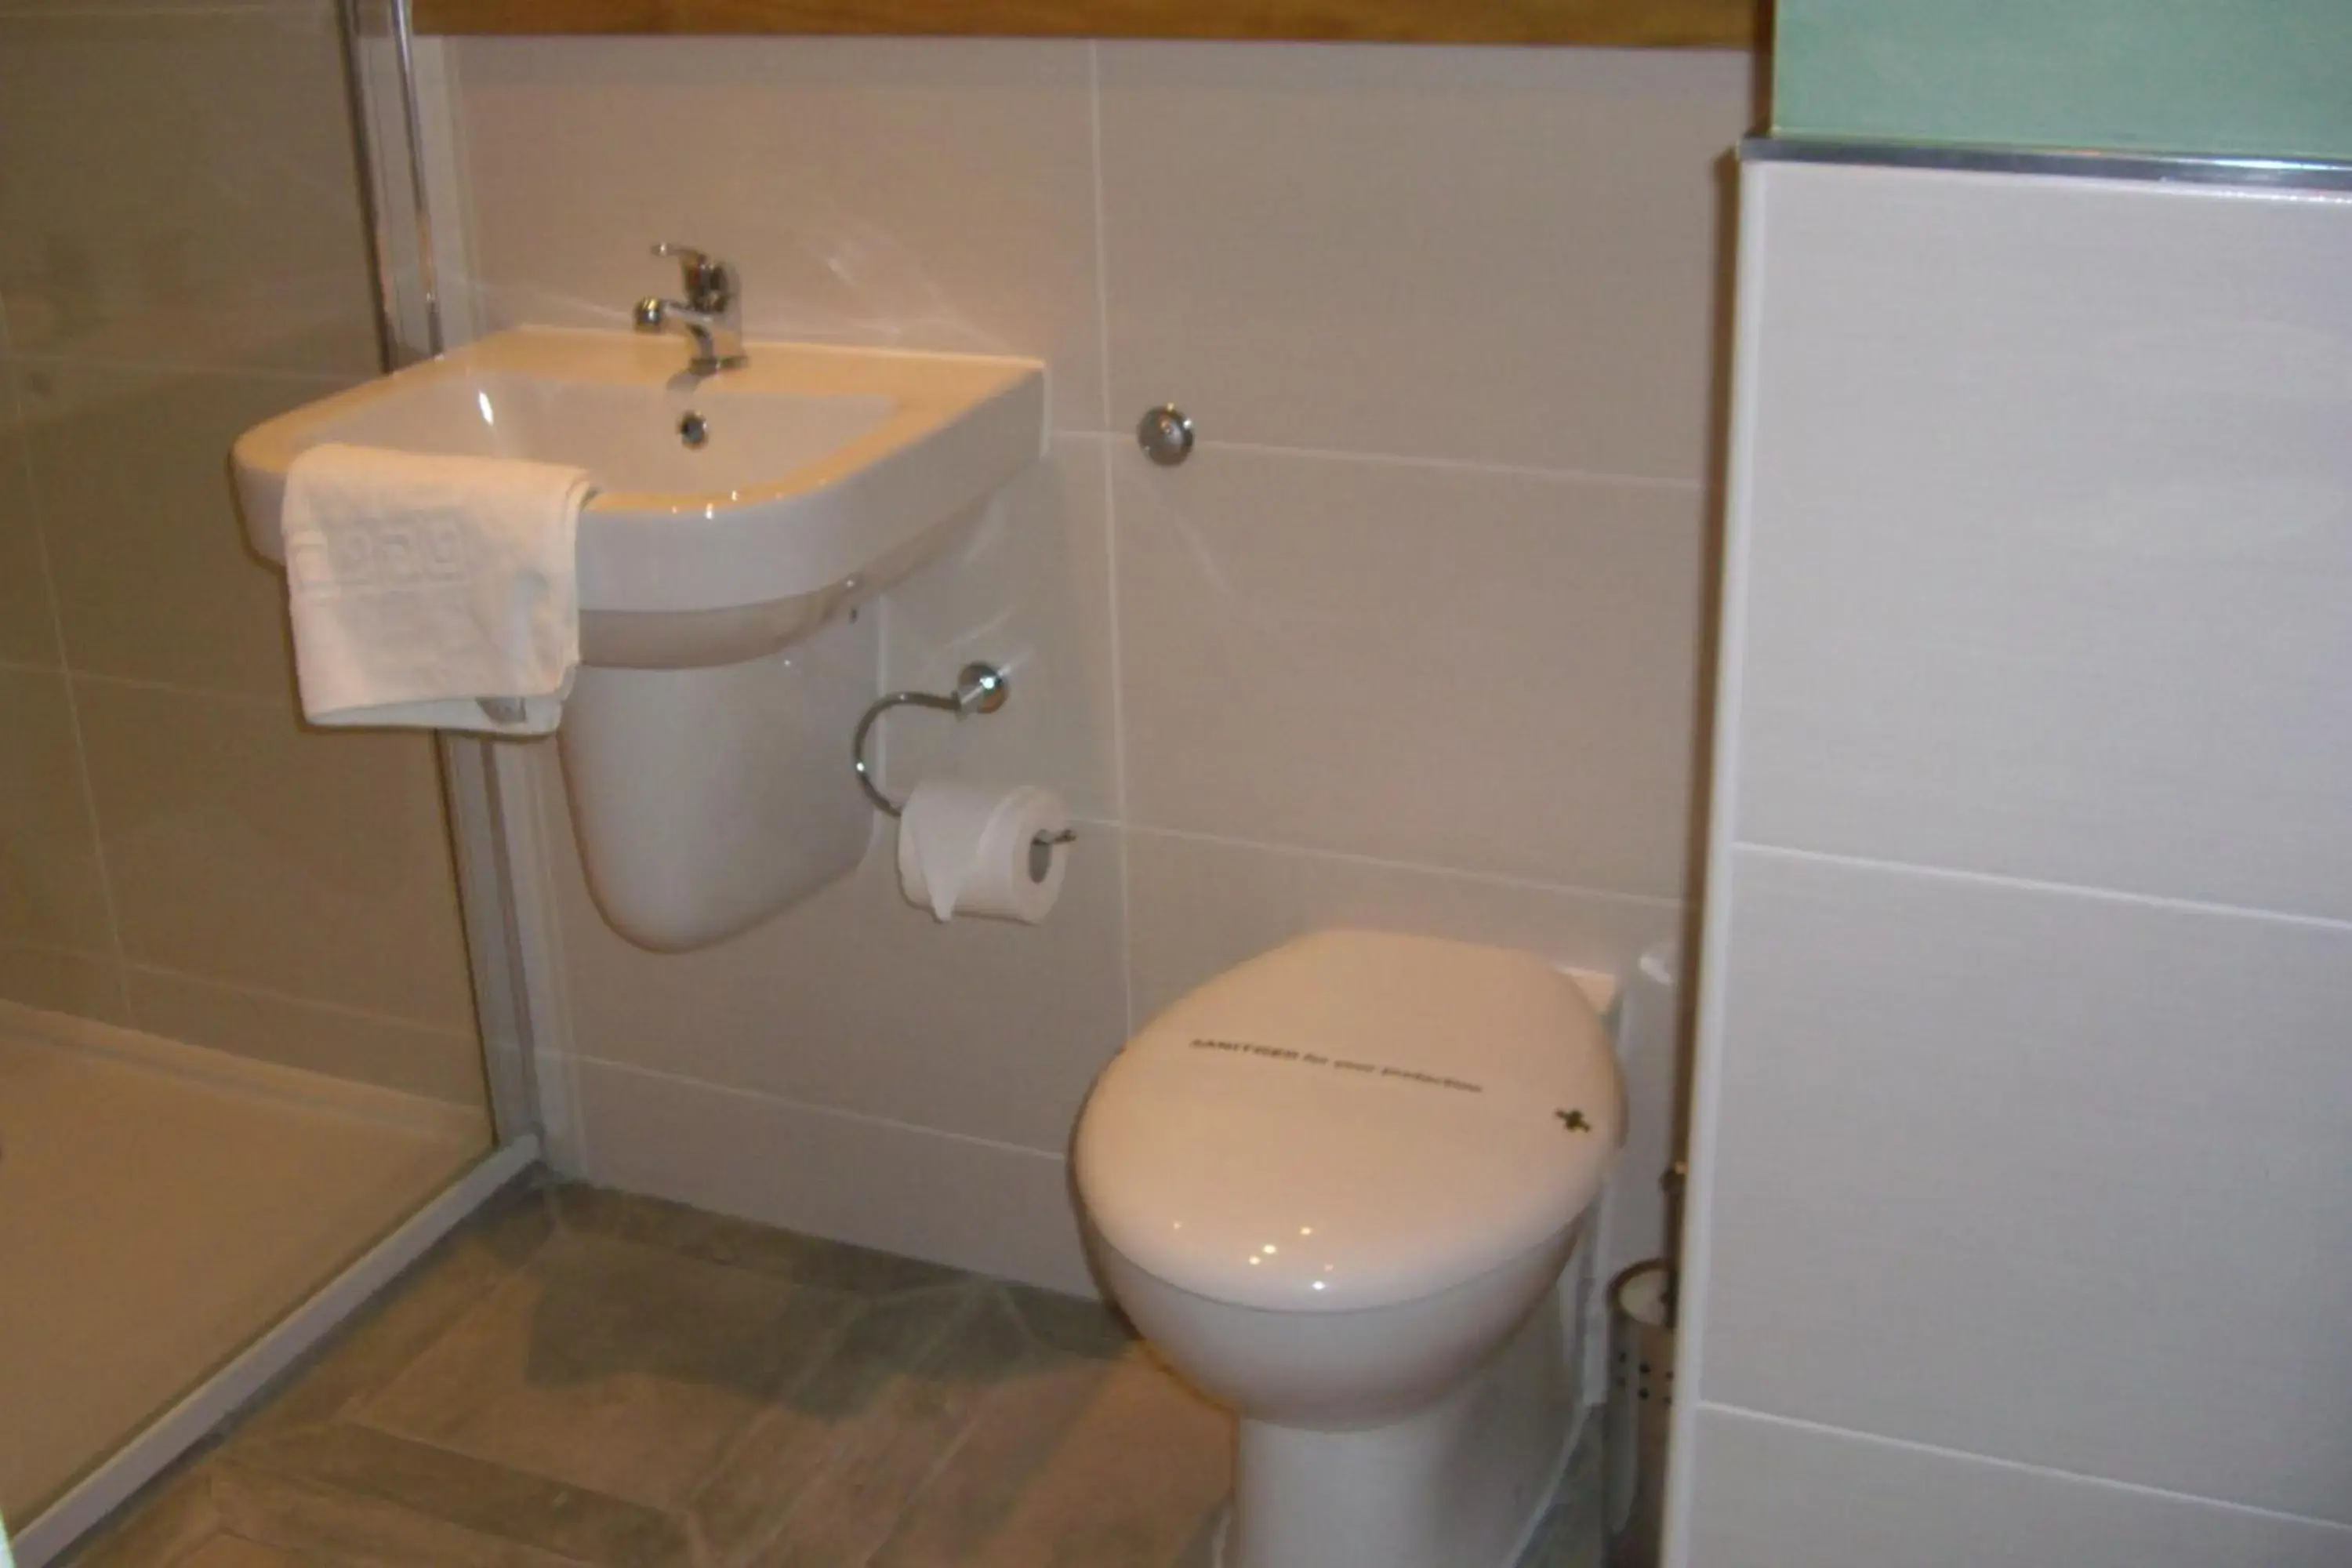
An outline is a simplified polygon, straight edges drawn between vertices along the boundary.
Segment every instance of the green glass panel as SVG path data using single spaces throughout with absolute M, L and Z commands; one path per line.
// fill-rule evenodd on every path
M 2020 146 L 2352 159 L 2352 0 L 1780 0 L 1777 7 L 1774 125 L 1780 134 Z

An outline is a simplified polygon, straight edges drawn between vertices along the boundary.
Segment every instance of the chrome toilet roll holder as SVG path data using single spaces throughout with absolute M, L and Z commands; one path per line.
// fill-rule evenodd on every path
M 859 787 L 877 810 L 892 818 L 901 817 L 905 806 L 891 800 L 877 785 L 866 754 L 866 740 L 877 723 L 887 713 L 899 707 L 915 707 L 952 713 L 959 720 L 971 713 L 992 714 L 1000 710 L 1010 698 L 1010 679 L 993 665 L 975 661 L 961 668 L 953 693 L 941 694 L 906 689 L 886 694 L 866 708 L 855 730 L 853 740 L 853 767 Z M 1066 829 L 1055 834 L 1039 833 L 1032 842 L 1042 848 L 1075 841 L 1076 830 Z

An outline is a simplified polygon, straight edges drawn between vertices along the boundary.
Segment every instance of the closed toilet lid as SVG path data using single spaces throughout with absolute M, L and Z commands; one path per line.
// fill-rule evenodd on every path
M 1306 937 L 1224 973 L 1165 1010 L 1101 1074 L 1077 1124 L 1074 1173 L 1092 1224 L 1129 1261 L 1175 1286 L 1220 1301 L 1291 1310 L 1354 1310 L 1430 1296 L 1496 1268 L 1560 1230 L 1591 1204 L 1622 1135 L 1622 1083 L 1602 1024 L 1574 981 L 1528 953 L 1416 937 L 1336 931 Z

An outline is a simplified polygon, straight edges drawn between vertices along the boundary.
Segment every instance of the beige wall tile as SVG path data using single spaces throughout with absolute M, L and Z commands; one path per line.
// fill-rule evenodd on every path
M 1078 41 L 713 39 L 467 40 L 457 52 L 479 299 L 487 322 L 622 325 L 635 299 L 676 286 L 676 268 L 646 254 L 660 239 L 691 242 L 735 262 L 742 275 L 747 328 L 756 336 L 1029 355 L 1049 361 L 1056 426 L 1098 428 L 1101 385 L 1087 46 Z
M 56 626 L 23 439 L 17 426 L 11 384 L 16 367 L 0 359 L 0 662 L 54 668 L 60 662 Z
M 760 1272 L 826 1292 L 874 1300 L 924 1291 L 961 1281 L 961 1271 L 913 1258 L 765 1226 L 674 1202 L 569 1181 L 553 1187 L 550 1195 L 563 1227 L 574 1231 L 638 1243 L 701 1260 Z
M 480 1046 L 475 1032 L 438 1029 L 134 965 L 127 977 L 131 1005 L 140 1029 L 178 1040 L 476 1108 L 488 1105 Z
M 41 149 L 40 156 L 14 159 L 0 192 L 0 288 L 18 353 L 80 353 L 154 363 L 292 369 L 362 375 L 377 369 L 372 281 L 359 205 L 335 10 L 323 5 L 62 15 L 0 17 L 0 145 Z
M 98 364 L 41 363 L 23 368 L 26 439 L 69 660 L 78 671 L 292 701 L 284 583 L 246 544 L 227 472 L 227 452 L 236 437 L 256 422 L 320 395 L 331 383 L 272 375 L 191 373 Z
M 593 1180 L 742 1217 L 1079 1294 L 1095 1291 L 1083 1252 L 1064 1157 L 937 1132 L 895 1121 L 821 1110 L 771 1097 L 587 1060 L 577 1064 L 580 1114 L 586 1127 Z
M 49 672 L 0 669 L 0 941 L 98 952 L 112 950 L 98 847 L 76 747 L 75 721 L 65 677 Z
M 1268 444 L 1696 479 L 1706 464 L 1713 309 L 1724 268 L 1720 162 L 1753 118 L 1748 56 L 1683 51 L 1313 47 L 1141 43 L 1103 47 L 1102 127 L 1114 418 L 1125 421 L 1170 398 L 1186 406 L 1208 437 Z
M 593 1058 L 1058 1154 L 1092 1076 L 1126 1038 L 1118 845 L 1111 833 L 1093 831 L 1074 846 L 1060 903 L 1041 926 L 966 918 L 943 924 L 905 901 L 896 879 L 894 828 L 883 820 L 864 864 L 851 876 L 737 938 L 695 953 L 660 956 L 634 947 L 611 931 L 590 901 L 558 805 L 551 836 L 563 862 L 559 887 L 576 1049 Z
M 1115 695 L 1105 445 L 1113 437 L 1056 437 L 1046 461 L 1015 481 L 966 542 L 890 593 L 883 605 L 885 686 L 940 691 L 951 689 L 961 666 L 975 658 L 997 665 L 1013 679 L 1013 696 L 1000 712 L 961 724 L 917 713 L 895 717 L 884 726 L 879 749 L 890 791 L 900 797 L 921 779 L 940 773 L 986 784 L 1039 783 L 1060 793 L 1077 816 L 1108 820 L 1118 815 Z
M 0 998 L 37 1008 L 113 1023 L 128 1022 L 119 966 L 111 956 L 0 943 Z
M 1309 931 L 1338 927 L 1389 931 L 1523 949 L 1556 964 L 1624 976 L 1649 944 L 1675 933 L 1682 918 L 1678 906 L 1497 879 L 1466 877 L 1303 852 L 1220 843 L 1135 829 L 1127 835 L 1136 1025 L 1226 968 Z
M 1123 700 L 1130 823 L 1669 899 L 1682 896 L 1692 761 L 1705 523 L 1696 488 L 1583 481 L 1435 466 L 1387 464 L 1205 447 L 1181 469 L 1156 469 L 1130 448 L 1114 465 Z
M 1736 830 L 1748 842 L 2352 920 L 2352 745 L 2343 672 L 2352 666 L 2352 294 L 2336 286 L 2352 237 L 2352 198 L 2030 177 L 1913 179 L 1896 171 L 1784 166 L 1757 179 L 1777 267 L 1754 320 L 1753 470 L 1741 480 L 1748 551 Z
M 2260 1564 L 2263 1568 L 2336 1568 L 2352 1560 L 2352 1530 L 2170 1494 L 1801 1425 L 1766 1420 L 1738 1411 L 1706 1408 L 1697 1417 L 1693 1463 L 1704 1466 L 1708 1483 L 1695 1494 L 1685 1561 L 1695 1568 L 1926 1568 L 1931 1564 L 2028 1562 L 2079 1568 L 2147 1568 L 2153 1564 Z
M 469 990 L 435 756 L 424 736 L 307 731 L 278 706 L 83 679 L 76 686 L 126 954 L 134 961 L 215 980 L 350 1006 L 455 1032 L 471 1028 Z
M 2352 931 L 1741 849 L 1731 858 L 1710 1209 L 1700 1397 L 1776 1415 L 2352 1526 L 2352 1347 L 2332 1306 L 2352 1299 L 2352 1211 L 2345 1205 L 2346 1128 L 2352 1125 Z

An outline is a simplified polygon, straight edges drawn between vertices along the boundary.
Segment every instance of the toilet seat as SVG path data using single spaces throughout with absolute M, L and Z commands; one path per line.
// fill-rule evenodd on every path
M 1570 978 L 1525 953 L 1425 938 L 1333 931 L 1303 938 L 1220 975 L 1160 1014 L 1103 1071 L 1079 1121 L 1074 1169 L 1087 1211 L 1103 1238 L 1138 1267 L 1178 1288 L 1217 1301 L 1287 1311 L 1344 1311 L 1387 1306 L 1436 1294 L 1503 1265 L 1570 1226 L 1592 1201 L 1623 1134 L 1622 1088 L 1605 1029 Z

